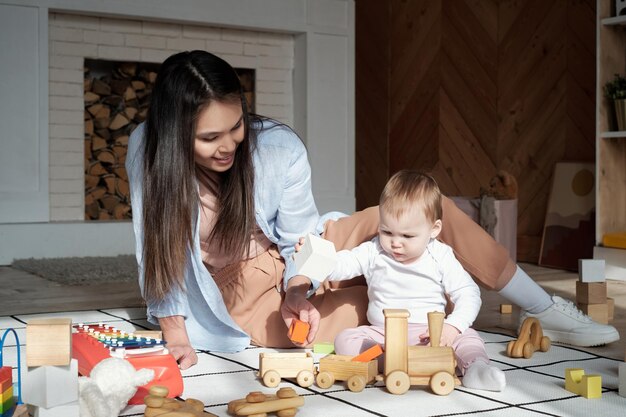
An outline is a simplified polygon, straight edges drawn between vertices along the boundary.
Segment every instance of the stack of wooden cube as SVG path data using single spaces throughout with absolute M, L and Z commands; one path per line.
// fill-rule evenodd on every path
M 614 300 L 607 297 L 607 284 L 605 278 L 605 261 L 593 259 L 579 259 L 579 279 L 576 283 L 576 301 L 579 309 L 589 316 L 595 321 L 600 323 L 607 324 L 613 317 Z
M 68 318 L 46 318 L 44 319 L 35 319 L 28 321 L 26 331 L 26 363 L 28 370 L 24 377 L 22 398 L 25 403 L 29 404 L 34 417 L 79 417 L 78 390 L 78 362 L 71 357 L 71 331 L 72 321 Z
M 0 367 L 0 417 L 10 416 L 13 414 L 15 403 L 15 399 L 13 391 L 12 372 L 12 368 L 9 366 Z

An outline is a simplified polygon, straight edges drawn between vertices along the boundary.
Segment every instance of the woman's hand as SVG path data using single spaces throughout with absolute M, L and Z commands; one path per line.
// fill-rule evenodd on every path
M 289 280 L 288 287 L 281 309 L 281 313 L 287 327 L 289 328 L 293 319 L 298 319 L 309 324 L 310 328 L 306 341 L 302 344 L 294 343 L 301 348 L 311 344 L 314 340 L 319 327 L 320 315 L 317 309 L 306 299 L 306 295 L 311 284 L 309 279 L 303 276 L 296 276 Z
M 455 327 L 449 324 L 445 323 L 443 325 L 440 342 L 439 346 L 452 346 L 452 344 L 456 338 L 461 332 Z M 429 331 L 419 335 L 420 340 L 423 341 L 430 338 Z
M 177 361 L 181 370 L 186 369 L 194 365 L 199 361 L 196 353 L 189 340 L 184 322 L 184 318 L 181 316 L 159 317 L 159 324 L 163 333 L 163 337 L 167 344 L 167 348 Z

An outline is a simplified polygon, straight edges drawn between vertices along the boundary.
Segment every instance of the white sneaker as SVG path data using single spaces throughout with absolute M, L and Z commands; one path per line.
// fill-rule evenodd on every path
M 533 314 L 523 310 L 520 315 L 520 323 L 518 329 L 518 334 L 524 320 L 529 317 L 537 318 L 540 322 L 544 335 L 549 337 L 554 342 L 558 342 L 583 347 L 597 346 L 607 344 L 619 340 L 620 336 L 615 327 L 594 322 L 590 317 L 586 315 L 575 306 L 573 302 L 564 299 L 558 296 L 552 296 L 553 304 L 549 308 L 542 312 L 537 314 Z

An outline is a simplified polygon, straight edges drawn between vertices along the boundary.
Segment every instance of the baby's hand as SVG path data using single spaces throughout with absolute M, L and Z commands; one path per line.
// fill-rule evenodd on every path
M 295 252 L 299 252 L 303 245 L 304 245 L 305 241 L 305 237 L 300 237 L 298 243 L 295 244 Z
M 461 332 L 455 327 L 444 322 L 440 341 L 439 346 L 451 346 L 455 339 Z M 419 335 L 420 340 L 424 342 L 426 340 L 430 338 L 429 332 L 428 331 L 424 333 Z
M 461 332 L 455 327 L 449 324 L 445 323 L 444 322 L 443 326 L 440 344 L 440 346 L 451 346 L 456 338 Z

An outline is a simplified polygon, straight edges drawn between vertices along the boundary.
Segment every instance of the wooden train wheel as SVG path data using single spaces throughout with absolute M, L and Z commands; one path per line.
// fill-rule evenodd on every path
M 430 387 L 433 392 L 438 395 L 447 395 L 453 391 L 455 384 L 453 375 L 450 374 L 444 371 L 441 371 L 436 373 L 431 377 L 430 382 Z
M 335 379 L 332 373 L 326 372 L 321 372 L 317 375 L 316 380 L 317 384 L 320 388 L 325 389 L 326 389 L 333 385 L 335 381 Z
M 279 385 L 280 381 L 281 380 L 280 375 L 277 371 L 273 370 L 268 370 L 263 376 L 263 382 L 265 386 L 273 388 Z
M 314 376 L 312 372 L 307 370 L 301 370 L 297 375 L 296 379 L 299 386 L 303 387 L 307 387 L 311 386 L 314 382 L 315 380 Z
M 390 393 L 399 395 L 407 392 L 410 387 L 410 382 L 409 375 L 402 371 L 397 370 L 390 373 L 386 378 L 385 383 L 387 388 Z
M 350 377 L 349 377 L 347 381 L 347 385 L 349 390 L 352 392 L 362 392 L 366 384 L 366 381 L 364 377 L 359 375 L 354 375 Z

